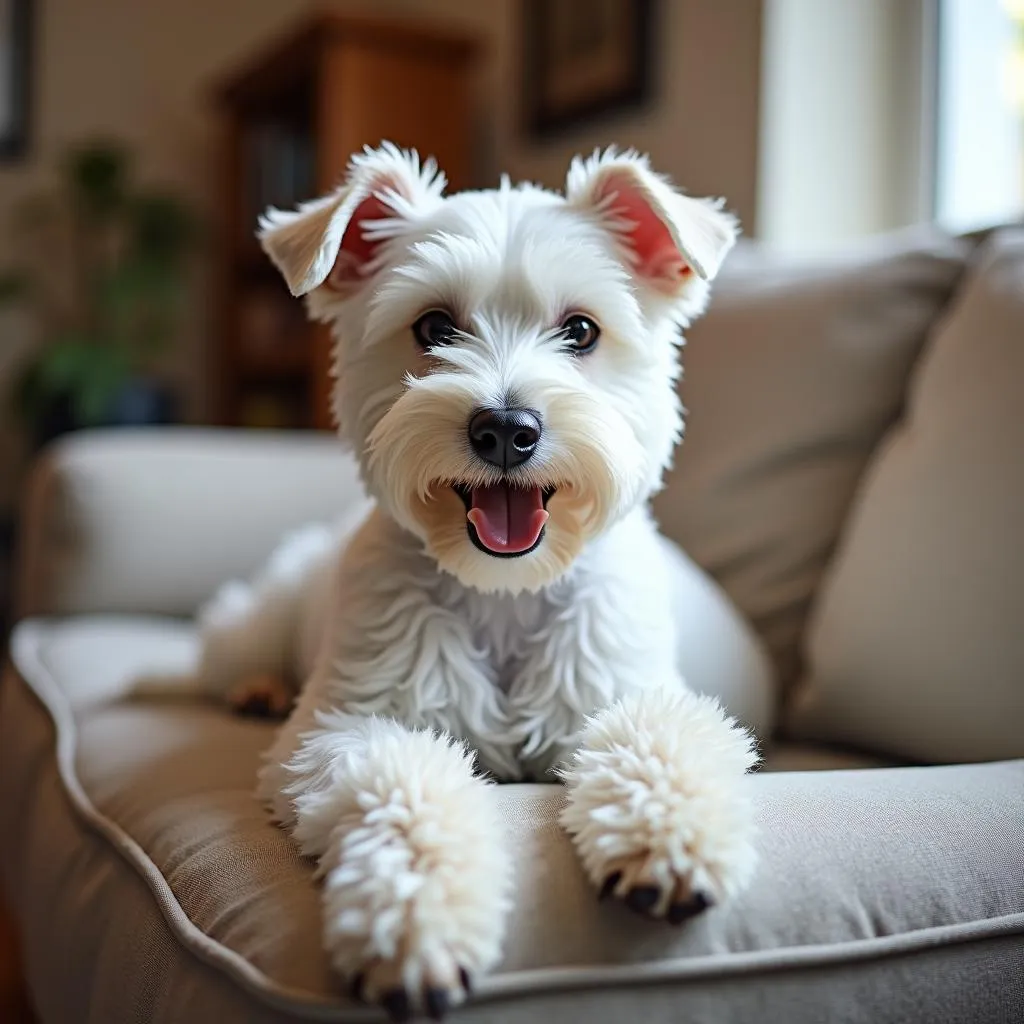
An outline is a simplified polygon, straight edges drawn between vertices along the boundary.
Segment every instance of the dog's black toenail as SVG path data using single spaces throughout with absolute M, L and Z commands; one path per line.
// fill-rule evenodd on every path
M 603 900 L 609 897 L 621 879 L 621 871 L 615 871 L 606 878 L 599 892 L 598 899 Z
M 674 925 L 680 924 L 701 913 L 714 903 L 702 892 L 696 892 L 688 901 L 671 904 L 666 915 L 668 922 Z
M 460 967 L 459 972 L 460 980 L 464 991 L 468 994 L 472 992 L 472 980 L 470 974 L 464 967 Z
M 403 1024 L 411 1018 L 411 1010 L 409 998 L 405 988 L 397 987 L 384 994 L 381 999 L 381 1004 L 394 1024 Z
M 666 920 L 673 925 L 678 925 L 682 923 L 695 915 L 697 911 L 691 903 L 676 903 L 670 905 L 666 914 Z
M 240 714 L 248 716 L 264 718 L 271 717 L 273 712 L 269 695 L 265 694 L 251 694 L 244 699 L 240 704 L 237 709 Z
M 625 897 L 626 904 L 633 910 L 639 913 L 648 913 L 656 904 L 661 893 L 657 886 L 638 886 L 629 891 Z
M 349 984 L 349 993 L 352 999 L 361 1003 L 364 997 L 365 977 L 364 973 L 360 972 L 352 977 Z
M 446 990 L 435 988 L 426 988 L 424 995 L 424 1004 L 427 1014 L 432 1020 L 441 1021 L 449 1008 L 450 1002 Z

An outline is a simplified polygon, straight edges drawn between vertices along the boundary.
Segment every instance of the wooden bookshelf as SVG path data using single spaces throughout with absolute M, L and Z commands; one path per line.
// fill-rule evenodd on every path
M 471 89 L 476 40 L 427 25 L 324 14 L 308 21 L 220 85 L 215 95 L 223 121 L 224 149 L 222 190 L 225 214 L 219 248 L 214 366 L 216 421 L 225 425 L 330 429 L 329 392 L 330 340 L 326 328 L 306 323 L 303 304 L 291 297 L 255 241 L 256 218 L 269 205 L 287 208 L 332 189 L 338 182 L 352 153 L 386 139 L 437 158 L 454 190 L 471 186 Z

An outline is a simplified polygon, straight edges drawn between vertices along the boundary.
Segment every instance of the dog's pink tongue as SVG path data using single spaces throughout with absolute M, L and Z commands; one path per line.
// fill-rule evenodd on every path
M 473 489 L 468 519 L 474 526 L 481 543 L 492 552 L 503 554 L 515 554 L 528 550 L 535 544 L 548 517 L 544 506 L 541 488 L 514 488 L 500 484 Z

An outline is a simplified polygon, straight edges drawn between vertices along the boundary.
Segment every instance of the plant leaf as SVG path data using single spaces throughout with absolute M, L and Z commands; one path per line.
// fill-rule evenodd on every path
M 129 212 L 129 250 L 139 261 L 164 267 L 179 267 L 186 255 L 197 245 L 199 235 L 198 224 L 187 207 L 174 196 L 159 192 L 140 193 L 132 203 Z
M 94 218 L 104 218 L 121 208 L 125 202 L 129 160 L 127 150 L 117 142 L 97 138 L 72 149 L 65 158 L 64 173 L 73 200 L 82 211 Z
M 37 360 L 39 367 L 40 383 L 44 390 L 52 394 L 72 392 L 90 372 L 90 365 L 94 357 L 94 348 L 86 337 L 69 332 L 58 337 L 48 346 L 38 353 Z
M 103 355 L 89 364 L 88 372 L 83 376 L 73 397 L 73 404 L 77 418 L 84 427 L 100 425 L 109 420 L 116 397 L 127 381 L 129 375 L 127 364 L 113 349 L 101 349 Z

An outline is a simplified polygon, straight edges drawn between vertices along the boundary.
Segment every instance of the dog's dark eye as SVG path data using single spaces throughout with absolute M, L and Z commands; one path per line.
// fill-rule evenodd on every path
M 457 328 L 451 316 L 446 311 L 434 309 L 426 312 L 416 320 L 412 327 L 413 334 L 417 342 L 422 348 L 427 349 L 437 346 L 451 343 L 456 332 Z
M 568 344 L 569 349 L 575 354 L 585 354 L 595 348 L 600 334 L 600 327 L 590 317 L 580 314 L 574 314 L 566 319 L 562 326 L 562 333 Z

